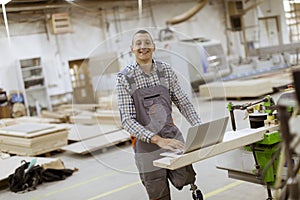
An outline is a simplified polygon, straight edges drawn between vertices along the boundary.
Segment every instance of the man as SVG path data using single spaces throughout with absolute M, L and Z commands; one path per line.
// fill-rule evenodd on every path
M 177 189 L 181 189 L 186 185 L 191 184 L 194 193 L 197 187 L 194 184 L 196 174 L 191 165 L 175 170 L 170 170 L 158 168 L 153 166 L 153 160 L 160 158 L 160 153 L 167 150 L 175 151 L 184 148 L 184 140 L 182 135 L 178 128 L 174 125 L 172 117 L 172 102 L 174 103 L 192 126 L 202 123 L 200 119 L 188 98 L 179 85 L 176 75 L 170 66 L 163 62 L 153 60 L 152 54 L 156 50 L 151 36 L 146 30 L 140 30 L 134 34 L 132 41 L 131 51 L 135 56 L 136 62 L 123 69 L 117 76 L 117 82 L 118 102 L 123 128 L 135 137 L 134 147 L 136 164 L 139 171 L 141 180 L 147 191 L 150 200 L 154 200 L 158 199 L 163 200 L 167 200 L 171 199 L 170 195 L 169 180 Z

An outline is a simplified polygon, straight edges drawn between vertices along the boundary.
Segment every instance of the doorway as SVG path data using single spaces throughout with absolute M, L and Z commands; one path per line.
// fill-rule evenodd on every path
M 280 30 L 278 17 L 276 16 L 270 16 L 272 17 L 267 17 L 259 18 L 259 41 L 260 47 L 275 46 L 281 44 Z
M 88 64 L 88 60 L 84 59 L 78 59 L 80 60 L 75 60 L 69 61 L 69 71 L 71 79 L 73 91 L 73 95 L 74 103 L 77 104 L 91 104 L 95 103 L 95 100 L 93 88 L 90 76 L 90 73 Z

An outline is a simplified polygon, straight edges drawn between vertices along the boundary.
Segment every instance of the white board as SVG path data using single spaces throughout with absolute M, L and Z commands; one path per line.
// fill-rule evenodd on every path
M 116 145 L 116 144 L 130 140 L 130 134 L 124 130 L 121 130 L 110 133 L 107 133 L 107 134 L 92 138 L 79 142 L 74 143 L 63 147 L 60 149 L 70 151 L 74 153 L 81 154 L 85 154 L 108 147 Z
M 268 127 L 263 127 L 256 129 L 242 129 L 242 130 L 226 132 L 223 142 L 218 144 L 214 145 L 198 150 L 173 158 L 171 157 L 164 157 L 160 159 L 153 161 L 153 166 L 174 170 L 188 165 L 217 155 L 222 154 L 231 150 L 263 140 L 265 133 L 279 130 L 279 125 L 272 125 Z

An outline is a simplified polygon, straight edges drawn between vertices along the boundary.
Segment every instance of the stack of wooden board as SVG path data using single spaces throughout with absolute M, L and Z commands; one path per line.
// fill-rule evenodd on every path
M 216 98 L 245 98 L 260 97 L 267 94 L 273 93 L 276 89 L 281 88 L 293 83 L 290 73 L 286 73 L 282 72 L 283 73 L 274 74 L 257 77 L 253 77 L 253 79 L 246 79 L 227 81 L 221 81 L 213 82 L 205 84 L 199 86 L 200 95 L 201 97 Z
M 105 151 L 109 147 L 113 146 L 120 143 L 126 142 L 130 140 L 130 134 L 121 128 L 121 121 L 118 109 L 105 109 L 102 104 L 71 104 L 69 105 L 62 105 L 60 111 L 58 115 L 54 114 L 45 113 L 48 117 L 61 118 L 66 113 L 73 113 L 70 115 L 68 114 L 68 122 L 69 122 L 68 126 L 70 129 L 68 137 L 70 144 L 61 148 L 62 150 L 66 150 L 75 153 L 82 154 L 86 154 L 97 150 L 101 150 Z
M 26 156 L 33 156 L 42 154 L 57 150 L 64 146 L 68 144 L 68 131 L 66 126 L 62 125 L 53 124 L 33 123 L 19 123 L 17 124 L 0 128 L 0 150 L 7 153 Z
M 253 97 L 259 97 L 273 92 L 272 85 L 270 81 L 268 80 L 233 80 L 235 81 L 219 82 L 214 82 L 199 86 L 200 95 L 201 97 L 220 98 L 232 98 Z
M 119 112 L 118 112 L 111 110 L 97 110 L 96 112 L 86 111 L 85 110 L 80 112 L 76 115 L 70 116 L 70 123 L 77 124 L 88 124 L 92 125 L 93 124 L 114 124 L 120 127 L 121 127 L 121 122 Z
M 125 142 L 130 140 L 130 134 L 123 130 L 119 127 L 113 124 L 97 124 L 93 125 L 79 124 L 73 124 L 70 130 L 69 135 L 69 139 L 75 143 L 72 143 L 67 146 L 62 147 L 61 149 L 64 150 L 79 154 L 86 154 L 98 150 L 105 150 L 109 147 L 113 146 L 119 143 Z
M 70 151 L 74 153 L 81 154 L 85 154 L 90 153 L 97 150 L 101 150 L 105 151 L 107 148 L 123 142 L 129 141 L 130 139 L 130 135 L 124 130 L 116 130 L 105 134 L 83 140 L 79 142 L 73 143 L 69 145 L 62 148 L 64 150 Z

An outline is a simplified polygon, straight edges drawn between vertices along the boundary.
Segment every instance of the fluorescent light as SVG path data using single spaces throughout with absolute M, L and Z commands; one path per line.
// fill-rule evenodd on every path
M 0 0 L 0 4 L 2 4 L 2 12 L 5 26 L 7 34 L 8 42 L 9 40 L 9 45 L 11 44 L 10 37 L 10 35 L 8 25 L 7 17 L 6 13 L 5 4 L 7 4 L 7 3 L 11 1 L 9 0 Z
M 11 1 L 12 0 L 0 0 L 0 4 L 4 5 Z
M 138 8 L 139 18 L 143 17 L 142 16 L 142 0 L 138 0 Z

